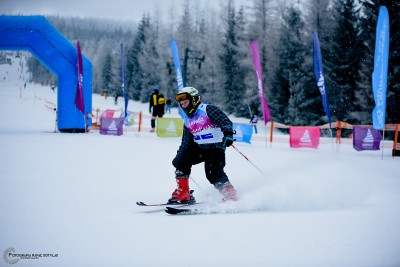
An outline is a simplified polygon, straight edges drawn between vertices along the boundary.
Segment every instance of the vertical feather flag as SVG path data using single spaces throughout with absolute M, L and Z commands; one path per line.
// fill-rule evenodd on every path
M 266 125 L 270 119 L 270 111 L 264 96 L 263 84 L 262 77 L 261 67 L 259 51 L 258 43 L 255 41 L 251 41 L 250 44 L 252 57 L 253 59 L 253 63 L 257 77 L 258 82 L 259 94 L 262 110 L 264 122 L 265 126 Z
M 372 85 L 375 103 L 375 107 L 372 113 L 373 124 L 373 128 L 378 129 L 382 129 L 385 127 L 386 99 L 387 82 L 388 68 L 389 46 L 389 17 L 388 12 L 385 6 L 381 6 L 380 8 L 376 30 L 375 54 L 374 57 L 374 69 L 372 75 Z
M 128 98 L 127 92 L 126 91 L 124 81 L 124 48 L 123 43 L 120 44 L 121 50 L 121 86 L 124 98 L 125 104 L 125 108 L 124 117 L 127 117 Z
M 322 97 L 323 107 L 327 117 L 329 123 L 330 129 L 331 127 L 331 120 L 330 109 L 329 107 L 327 93 L 325 85 L 324 73 L 323 69 L 322 58 L 319 41 L 317 32 L 313 32 L 313 45 L 314 71 L 318 87 L 320 91 Z
M 171 39 L 170 42 L 170 44 L 172 52 L 176 74 L 177 76 L 178 90 L 182 89 L 184 87 L 182 75 L 180 63 L 180 60 L 177 46 L 175 41 L 173 40 L 175 39 Z
M 79 41 L 77 43 L 77 54 L 78 60 L 77 58 L 78 72 L 78 86 L 76 91 L 75 100 L 75 105 L 78 109 L 80 111 L 84 114 L 85 114 L 84 100 L 83 97 L 83 73 L 82 56 Z

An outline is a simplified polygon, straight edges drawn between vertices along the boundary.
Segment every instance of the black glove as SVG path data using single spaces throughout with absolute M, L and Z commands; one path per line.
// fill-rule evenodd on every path
M 234 141 L 235 141 L 237 140 L 233 138 L 233 133 L 229 133 L 229 134 L 224 135 L 223 140 L 222 139 L 223 145 L 224 147 L 228 147 L 232 145 Z

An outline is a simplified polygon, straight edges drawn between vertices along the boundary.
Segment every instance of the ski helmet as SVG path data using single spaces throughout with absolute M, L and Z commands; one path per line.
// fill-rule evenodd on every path
M 200 96 L 198 90 L 193 87 L 185 87 L 179 91 L 175 96 L 175 100 L 179 102 L 185 100 L 190 100 L 189 104 L 186 108 L 182 108 L 186 114 L 190 117 L 193 116 L 197 109 L 200 103 Z

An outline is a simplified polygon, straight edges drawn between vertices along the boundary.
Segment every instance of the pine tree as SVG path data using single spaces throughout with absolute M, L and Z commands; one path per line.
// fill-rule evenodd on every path
M 107 91 L 109 95 L 113 94 L 116 88 L 112 88 L 114 75 L 112 71 L 113 67 L 112 57 L 110 53 L 108 53 L 105 57 L 102 69 L 102 77 L 101 75 L 102 83 L 102 88 Z
M 265 98 L 268 104 L 272 101 L 271 90 L 272 86 L 270 82 L 274 79 L 277 72 L 276 68 L 278 59 L 276 47 L 279 39 L 277 28 L 280 28 L 280 18 L 277 11 L 279 10 L 278 2 L 270 0 L 254 0 L 252 11 L 252 16 L 254 20 L 249 22 L 249 26 L 247 30 L 248 39 L 257 41 L 260 48 L 260 57 L 263 81 Z M 261 107 L 258 92 L 258 85 L 253 66 L 251 64 L 251 72 L 248 76 L 246 94 L 246 98 L 249 108 L 249 112 L 254 113 L 261 114 Z M 247 56 L 251 61 L 251 54 Z M 270 113 L 274 118 L 274 112 Z M 249 44 L 247 42 L 246 47 L 248 48 Z
M 307 5 L 305 17 L 305 42 L 308 53 L 305 59 L 304 66 L 305 73 L 304 80 L 305 94 L 305 98 L 307 101 L 304 105 L 303 110 L 307 111 L 307 125 L 319 125 L 327 123 L 327 118 L 323 108 L 322 99 L 317 83 L 314 72 L 313 52 L 313 32 L 317 32 L 321 50 L 322 60 L 325 77 L 325 88 L 328 98 L 328 105 L 336 95 L 331 94 L 332 77 L 336 68 L 334 67 L 332 62 L 336 58 L 332 48 L 333 44 L 333 38 L 337 15 L 336 10 L 331 7 L 331 0 L 310 0 Z
M 357 87 L 357 83 L 360 79 L 358 72 L 361 60 L 360 49 L 360 40 L 358 37 L 359 30 L 358 28 L 359 10 L 354 0 L 339 0 L 336 7 L 338 11 L 339 16 L 336 30 L 334 34 L 334 41 L 335 39 L 334 50 L 335 58 L 332 60 L 335 67 L 334 71 L 331 73 L 333 82 L 330 86 L 330 106 L 332 116 L 341 121 L 347 121 L 354 124 L 357 121 L 349 115 L 355 111 L 356 106 L 353 104 L 355 100 L 355 96 L 354 92 Z
M 372 87 L 372 71 L 374 67 L 374 58 L 375 36 L 375 30 L 377 18 L 376 6 L 367 0 L 363 4 L 363 9 L 362 11 L 363 15 L 360 19 L 360 37 L 362 41 L 359 48 L 364 56 L 361 60 L 359 73 L 360 77 L 355 95 L 355 101 L 354 103 L 357 107 L 357 111 L 352 114 L 353 117 L 357 118 L 358 123 L 363 124 L 372 124 L 372 111 L 374 107 L 374 103 Z
M 238 114 L 243 106 L 241 99 L 245 91 L 245 87 L 244 80 L 245 76 L 242 68 L 240 65 L 240 58 L 237 36 L 237 19 L 235 9 L 232 0 L 229 0 L 227 6 L 226 10 L 224 39 L 222 43 L 223 49 L 220 59 L 222 64 L 222 70 L 224 78 L 223 90 L 225 94 L 224 101 L 224 108 L 227 113 Z
M 303 125 L 306 121 L 306 114 L 300 112 L 307 101 L 304 97 L 303 79 L 305 75 L 303 68 L 304 60 L 306 52 L 302 32 L 303 34 L 304 23 L 300 16 L 299 10 L 293 7 L 289 7 L 283 14 L 283 22 L 281 30 L 280 46 L 278 51 L 280 62 L 274 83 L 271 92 L 272 99 L 271 102 L 271 109 L 273 110 L 274 118 L 283 123 L 293 125 Z
M 144 33 L 145 37 L 145 42 L 143 42 L 142 52 L 138 56 L 142 72 L 142 88 L 140 96 L 140 102 L 148 102 L 149 98 L 154 87 L 160 87 L 160 83 L 161 79 L 160 77 L 159 54 L 157 48 L 158 39 L 157 32 L 156 28 L 152 25 L 150 17 L 148 17 L 147 26 Z
M 138 30 L 133 43 L 131 47 L 128 48 L 127 55 L 126 69 L 127 73 L 126 86 L 129 93 L 129 98 L 132 98 L 134 100 L 141 100 L 141 92 L 143 88 L 143 71 L 141 66 L 139 57 L 143 50 L 143 47 L 146 41 L 146 29 L 148 26 L 148 18 L 144 14 L 141 21 L 138 26 Z

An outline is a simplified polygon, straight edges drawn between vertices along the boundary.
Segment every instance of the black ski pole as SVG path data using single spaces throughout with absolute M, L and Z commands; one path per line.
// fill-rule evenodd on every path
M 240 154 L 254 167 L 262 174 L 265 176 L 267 176 L 254 164 L 241 152 L 232 144 L 231 146 Z

